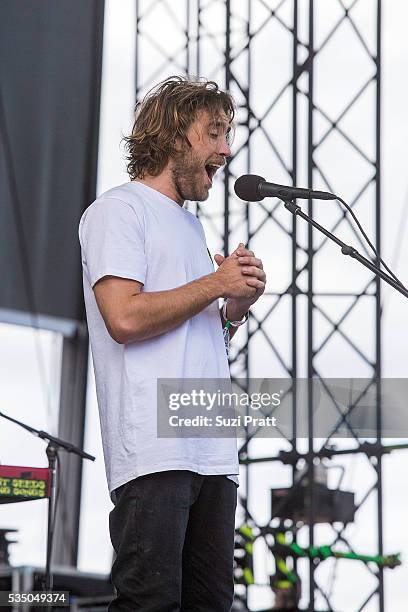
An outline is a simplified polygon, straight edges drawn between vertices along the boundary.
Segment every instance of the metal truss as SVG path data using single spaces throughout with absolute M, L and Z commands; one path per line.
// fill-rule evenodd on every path
M 361 508 L 374 498 L 377 518 L 372 532 L 378 534 L 378 553 L 383 554 L 382 493 L 382 457 L 386 450 L 381 443 L 381 298 L 379 281 L 354 263 L 344 262 L 328 240 L 296 222 L 276 199 L 245 205 L 236 199 L 232 186 L 239 175 L 253 172 L 275 182 L 303 185 L 340 194 L 351 205 L 381 251 L 380 176 L 381 0 L 146 0 L 137 0 L 136 98 L 168 75 L 185 73 L 213 79 L 230 90 L 238 104 L 234 154 L 222 178 L 215 182 L 209 202 L 193 207 L 205 227 L 210 250 L 228 253 L 242 240 L 264 260 L 268 275 L 268 292 L 252 310 L 248 329 L 234 339 L 231 358 L 232 378 L 248 381 L 251 376 L 270 378 L 318 378 L 324 388 L 326 377 L 366 377 L 368 389 L 377 393 L 377 439 L 373 446 L 362 445 L 348 420 L 358 401 L 345 414 L 332 398 L 340 420 L 325 441 L 314 439 L 313 385 L 308 396 L 308 445 L 301 453 L 297 433 L 297 406 L 296 383 L 293 387 L 292 435 L 270 445 L 272 449 L 283 448 L 286 454 L 262 456 L 256 440 L 247 438 L 240 449 L 245 495 L 240 498 L 248 518 L 257 504 L 252 495 L 257 463 L 279 460 L 291 466 L 293 483 L 297 478 L 300 460 L 306 461 L 311 500 L 310 525 L 306 527 L 310 546 L 315 542 L 313 479 L 316 460 L 342 454 L 364 453 L 373 476 L 365 490 L 358 491 L 357 519 Z M 368 258 L 373 257 L 340 204 L 307 202 L 307 212 L 334 233 L 354 245 Z M 321 583 L 320 568 L 309 562 L 309 574 L 302 577 L 310 590 L 306 609 L 337 609 L 333 596 Z M 376 599 L 379 611 L 384 612 L 383 569 L 374 572 L 368 567 L 375 586 L 360 594 L 362 601 L 353 603 L 351 608 L 362 611 Z M 337 452 L 329 444 L 344 424 L 350 432 L 350 446 Z M 340 541 L 351 550 L 346 529 L 333 528 L 333 543 Z M 251 610 L 251 593 L 245 598 Z

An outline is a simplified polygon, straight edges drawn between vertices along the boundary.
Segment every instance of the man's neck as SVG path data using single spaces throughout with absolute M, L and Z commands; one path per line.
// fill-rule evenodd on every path
M 160 175 L 156 176 L 146 175 L 142 178 L 138 178 L 133 181 L 135 182 L 139 182 L 157 191 L 166 196 L 178 204 L 183 208 L 184 200 L 181 200 L 179 195 L 167 172 L 163 171 Z

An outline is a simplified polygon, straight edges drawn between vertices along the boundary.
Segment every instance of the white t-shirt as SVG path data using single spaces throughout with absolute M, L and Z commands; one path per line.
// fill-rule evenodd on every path
M 79 232 L 82 254 L 84 294 L 94 367 L 107 479 L 110 492 L 132 479 L 150 473 L 171 470 L 188 470 L 201 474 L 227 475 L 237 483 L 238 465 L 236 438 L 157 438 L 157 378 L 229 378 L 229 368 L 225 350 L 217 299 L 198 314 L 169 332 L 147 340 L 119 345 L 109 334 L 97 305 L 92 287 L 98 280 L 107 275 L 132 279 L 143 283 L 143 291 L 159 291 L 172 289 L 215 271 L 207 249 L 202 224 L 194 215 L 163 194 L 138 182 L 130 182 L 106 192 L 88 207 L 81 218 Z

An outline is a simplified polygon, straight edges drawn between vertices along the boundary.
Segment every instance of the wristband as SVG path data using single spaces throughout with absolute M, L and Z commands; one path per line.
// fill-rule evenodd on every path
M 229 355 L 230 335 L 230 328 L 233 327 L 237 328 L 243 324 L 248 320 L 249 315 L 248 311 L 240 321 L 232 321 L 228 319 L 226 311 L 227 307 L 227 301 L 225 301 L 222 310 L 222 317 L 226 322 L 223 329 L 223 335 L 225 347 L 227 355 Z
M 227 314 L 227 301 L 225 301 L 223 305 L 222 312 L 223 319 L 227 322 L 224 327 L 227 327 L 228 330 L 231 327 L 235 327 L 235 328 L 239 327 L 247 321 L 249 317 L 249 311 L 246 312 L 243 318 L 239 321 L 232 321 L 228 319 Z

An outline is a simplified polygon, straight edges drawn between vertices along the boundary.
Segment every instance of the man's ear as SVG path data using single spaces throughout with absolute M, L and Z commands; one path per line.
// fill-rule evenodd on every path
M 187 136 L 183 134 L 177 134 L 174 143 L 174 147 L 175 151 L 179 153 L 183 151 L 187 148 L 192 148 L 192 146 Z
M 182 150 L 182 137 L 179 135 L 177 135 L 174 141 L 174 151 L 178 153 L 180 153 Z

